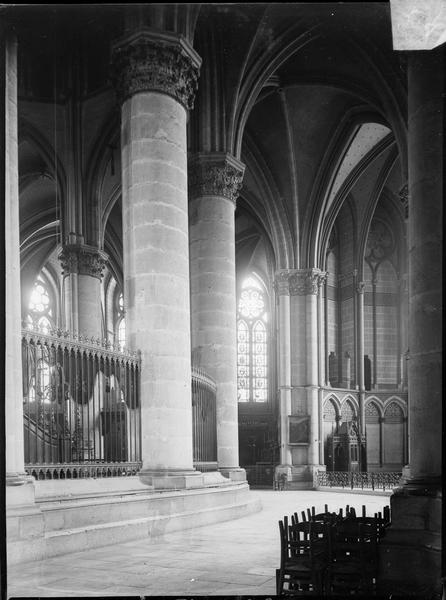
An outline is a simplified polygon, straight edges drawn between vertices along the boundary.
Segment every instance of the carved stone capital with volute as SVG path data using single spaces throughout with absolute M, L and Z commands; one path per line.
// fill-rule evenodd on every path
M 189 198 L 192 199 L 205 196 L 218 196 L 226 198 L 235 203 L 241 191 L 245 165 L 231 155 L 226 153 L 198 153 L 190 156 L 188 163 L 188 178 Z
M 311 269 L 295 270 L 290 278 L 290 295 L 318 295 L 319 286 L 318 282 L 322 272 L 318 269 Z
M 275 290 L 278 295 L 289 295 L 290 291 L 289 281 L 293 271 L 289 270 L 281 270 L 276 272 L 275 280 L 274 285 Z
M 112 64 L 111 79 L 117 93 L 118 100 L 122 103 L 128 98 L 139 92 L 158 92 L 171 96 L 180 103 L 188 110 L 193 108 L 195 96 L 197 90 L 201 59 L 188 41 L 182 36 L 173 33 L 163 32 L 155 32 L 147 28 L 143 28 L 132 34 L 121 39 L 112 46 L 111 57 Z
M 63 247 L 59 255 L 59 259 L 62 267 L 64 276 L 74 273 L 91 276 L 101 280 L 103 275 L 103 270 L 107 262 L 108 257 L 106 253 L 92 246 L 77 244 L 68 244 Z

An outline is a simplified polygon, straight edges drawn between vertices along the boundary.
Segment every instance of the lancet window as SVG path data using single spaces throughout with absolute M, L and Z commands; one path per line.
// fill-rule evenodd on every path
M 265 298 L 262 287 L 258 280 L 253 277 L 248 277 L 243 283 L 238 306 L 237 337 L 238 402 L 266 402 L 268 389 L 267 383 L 268 351 L 267 315 Z
M 37 328 L 43 333 L 49 333 L 54 325 L 53 303 L 51 297 L 47 284 L 40 275 L 36 280 L 33 287 L 28 308 L 27 325 L 33 328 Z

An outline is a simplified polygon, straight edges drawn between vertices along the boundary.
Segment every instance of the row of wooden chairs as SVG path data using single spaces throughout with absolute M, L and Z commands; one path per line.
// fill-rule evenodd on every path
M 325 512 L 316 514 L 314 507 L 301 512 L 300 518 L 295 512 L 290 519 L 286 516 L 279 523 L 281 546 L 281 557 L 280 568 L 276 570 L 276 587 L 277 595 L 320 595 L 372 593 L 375 589 L 378 564 L 378 544 L 390 522 L 390 509 L 386 506 L 382 514 L 377 512 L 373 517 L 367 516 L 364 505 L 361 516 L 357 516 L 355 510 L 348 506 L 345 511 L 330 512 L 325 505 Z

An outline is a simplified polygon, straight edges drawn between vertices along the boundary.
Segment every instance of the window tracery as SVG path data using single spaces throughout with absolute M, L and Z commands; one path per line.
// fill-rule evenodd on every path
M 238 306 L 237 337 L 237 374 L 238 402 L 267 402 L 267 346 L 268 340 L 266 323 L 267 319 L 266 304 L 261 285 L 254 277 L 248 277 L 243 284 Z
M 35 281 L 28 306 L 27 325 L 32 328 L 36 328 L 43 333 L 49 334 L 54 324 L 53 320 L 54 318 L 53 304 L 48 287 L 43 278 L 39 276 Z

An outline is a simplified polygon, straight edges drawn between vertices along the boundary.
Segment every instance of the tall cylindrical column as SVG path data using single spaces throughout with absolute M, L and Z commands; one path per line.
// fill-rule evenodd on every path
M 235 233 L 235 204 L 241 185 L 244 169 L 244 165 L 230 155 L 217 153 L 207 153 L 194 155 L 189 162 L 189 233 L 191 300 L 192 350 L 194 364 L 202 368 L 216 381 L 217 449 L 218 468 L 223 475 L 236 479 L 245 479 L 245 471 L 239 468 L 237 378 Z
M 444 167 L 442 152 L 444 99 L 442 99 L 444 63 L 441 50 L 431 53 L 411 53 L 409 61 L 409 142 L 408 147 L 409 169 L 409 228 L 408 232 L 409 250 L 409 354 L 408 373 L 410 418 L 411 462 L 411 476 L 416 479 L 441 478 L 442 408 L 442 264 L 442 208 L 444 200 L 441 174 Z M 423 444 L 418 442 L 423 435 Z
M 289 417 L 291 414 L 291 333 L 289 283 L 290 270 L 283 270 L 276 273 L 275 287 L 278 298 L 278 318 L 279 322 L 278 339 L 278 376 L 279 398 L 280 458 L 280 467 L 282 471 L 284 467 L 290 470 L 292 463 L 291 450 L 288 437 L 289 427 Z
M 18 159 L 17 102 L 17 40 L 12 36 L 8 36 L 4 42 L 5 54 L 2 58 L 5 62 L 5 158 L 5 297 L 5 410 L 6 484 L 11 485 L 19 485 L 26 481 L 24 466 L 23 409 L 23 403 L 21 383 L 22 379 L 21 340 L 20 271 Z
M 142 354 L 141 387 L 142 451 L 143 465 L 141 476 L 146 483 L 156 485 L 161 474 L 161 485 L 188 485 L 185 477 L 193 472 L 192 437 L 190 308 L 186 130 L 187 110 L 192 107 L 201 59 L 182 36 L 143 28 L 119 41 L 113 48 L 114 81 L 122 107 L 121 121 L 123 235 L 124 272 L 126 313 L 126 336 L 129 347 L 140 349 Z
M 392 522 L 380 547 L 380 585 L 383 591 L 397 591 L 407 597 L 413 596 L 427 598 L 440 597 L 442 593 L 441 569 L 442 493 L 441 481 L 442 463 L 442 265 L 443 210 L 444 196 L 442 172 L 444 167 L 444 48 L 426 52 L 411 52 L 408 57 L 408 151 L 409 221 L 408 241 L 409 309 L 409 350 L 408 371 L 410 474 L 404 486 L 396 490 L 391 498 Z
M 104 336 L 102 320 L 101 297 L 101 282 L 103 270 L 107 259 L 107 255 L 95 247 L 79 244 L 70 244 L 64 246 L 59 256 L 62 266 L 64 279 L 65 323 L 66 328 L 82 335 L 102 340 Z

